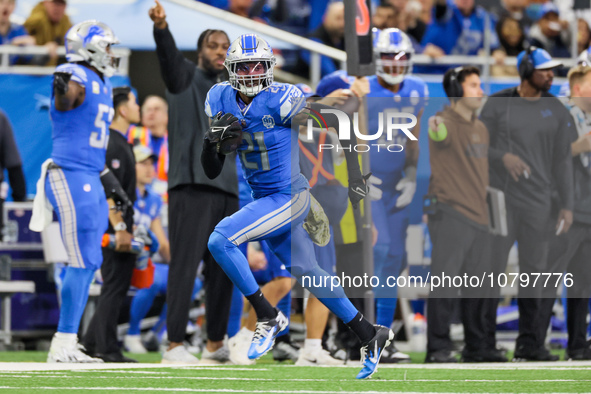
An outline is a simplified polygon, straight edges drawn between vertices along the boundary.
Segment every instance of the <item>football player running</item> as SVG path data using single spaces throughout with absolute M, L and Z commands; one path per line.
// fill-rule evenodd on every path
M 211 118 L 211 127 L 206 134 L 201 160 L 207 175 L 214 179 L 221 170 L 225 157 L 218 152 L 224 139 L 234 140 L 242 132 L 242 141 L 238 150 L 246 178 L 253 191 L 254 201 L 220 222 L 210 237 L 208 246 L 215 259 L 252 305 L 257 315 L 256 329 L 248 355 L 251 359 L 258 359 L 272 348 L 275 338 L 287 325 L 287 318 L 270 304 L 262 294 L 250 270 L 247 259 L 238 248 L 241 243 L 265 239 L 274 253 L 300 282 L 358 335 L 362 344 L 362 368 L 356 378 L 368 378 L 375 372 L 383 350 L 393 340 L 394 334 L 390 329 L 369 323 L 349 301 L 341 287 L 312 286 L 330 276 L 316 262 L 312 240 L 302 226 L 310 207 L 309 185 L 304 176 L 300 174 L 298 144 L 298 125 L 305 125 L 308 115 L 304 108 L 305 100 L 301 91 L 292 85 L 273 82 L 273 69 L 276 61 L 269 44 L 255 35 L 247 34 L 236 39 L 228 49 L 225 65 L 229 73 L 229 82 L 216 84 L 209 92 L 205 105 L 206 114 Z M 342 140 L 342 144 L 346 155 L 349 174 L 349 197 L 356 206 L 366 194 L 365 180 L 359 168 L 357 153 L 351 149 L 351 140 Z M 338 119 L 334 116 L 324 115 L 328 127 L 338 127 Z M 320 112 L 331 107 L 311 103 L 311 110 Z

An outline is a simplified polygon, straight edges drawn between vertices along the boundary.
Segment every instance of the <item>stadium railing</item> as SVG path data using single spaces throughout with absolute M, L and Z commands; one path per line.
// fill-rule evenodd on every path
M 10 65 L 10 61 L 11 55 L 21 56 L 48 55 L 48 51 L 46 47 L 42 46 L 24 46 L 0 45 L 0 73 L 7 74 L 40 75 L 51 75 L 55 70 L 55 66 L 16 65 Z M 113 53 L 121 58 L 119 69 L 116 75 L 120 75 L 127 76 L 129 72 L 129 58 L 131 53 L 131 49 L 118 47 L 113 49 Z M 65 47 L 62 46 L 57 49 L 57 55 L 62 57 L 66 55 Z

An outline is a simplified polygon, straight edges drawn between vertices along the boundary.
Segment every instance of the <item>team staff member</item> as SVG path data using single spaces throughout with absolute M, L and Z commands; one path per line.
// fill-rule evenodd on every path
M 121 308 L 130 286 L 133 270 L 135 266 L 137 255 L 123 251 L 117 251 L 107 248 L 103 248 L 103 263 L 101 267 L 103 282 L 96 310 L 84 338 L 84 344 L 89 355 L 101 359 L 106 362 L 137 362 L 123 355 L 118 345 L 117 334 L 117 325 Z M 132 203 L 136 200 L 136 170 L 134 154 L 131 146 L 127 141 L 126 134 L 130 124 L 138 123 L 140 119 L 139 108 L 134 94 L 129 87 L 119 87 L 113 89 L 113 107 L 115 111 L 115 116 L 110 127 L 110 136 L 106 154 L 106 164 L 117 179 Z M 116 239 L 122 239 L 129 251 L 133 235 L 133 208 L 129 207 L 123 211 L 122 217 L 112 207 L 109 211 L 110 222 L 107 234 L 115 234 Z
M 209 128 L 209 123 L 204 111 L 207 92 L 220 78 L 224 69 L 224 60 L 230 43 L 226 33 L 220 30 L 206 30 L 199 36 L 197 49 L 198 65 L 184 58 L 176 46 L 167 24 L 165 10 L 156 0 L 156 6 L 151 9 L 149 14 L 154 23 L 154 36 L 163 79 L 167 88 L 166 98 L 169 104 L 169 168 L 168 177 L 169 199 L 169 235 L 172 255 L 169 273 L 167 299 L 169 305 L 167 323 L 170 346 L 163 356 L 163 362 L 197 363 L 197 359 L 182 346 L 187 324 L 192 292 L 199 262 L 203 259 L 205 266 L 207 333 L 208 341 L 201 357 L 217 363 L 229 361 L 229 352 L 223 341 L 228 325 L 232 283 L 207 250 L 207 241 L 217 223 L 238 210 L 238 184 L 234 160 L 228 160 L 218 178 L 211 180 L 206 177 L 200 161 L 204 134 Z
M 14 201 L 26 201 L 26 185 L 22 167 L 22 163 L 19 151 L 16 145 L 12 128 L 9 120 L 4 112 L 0 109 L 0 184 L 4 179 L 4 168 L 7 168 L 9 182 L 12 189 L 12 196 Z M 3 204 L 6 197 L 5 193 L 0 192 L 0 213 L 3 212 Z M 3 238 L 2 231 L 4 226 L 3 219 L 3 215 L 0 214 L 0 240 Z
M 547 225 L 553 220 L 554 232 L 560 234 L 566 233 L 572 223 L 572 213 L 574 198 L 570 137 L 574 127 L 573 119 L 561 102 L 548 92 L 553 81 L 553 69 L 561 64 L 542 49 L 531 47 L 518 55 L 518 66 L 521 82 L 518 87 L 503 90 L 491 96 L 482 110 L 481 119 L 490 133 L 489 161 L 490 165 L 491 185 L 505 192 L 508 236 L 495 236 L 492 245 L 493 266 L 496 274 L 505 272 L 509 252 L 514 242 L 518 242 L 520 272 L 526 274 L 543 272 L 546 265 L 548 250 Z M 538 333 L 541 290 L 539 286 L 520 287 L 518 303 L 520 316 L 519 331 L 514 356 L 516 360 L 547 361 L 558 359 L 545 349 Z M 495 347 L 494 330 L 497 312 L 492 308 L 487 314 L 489 327 L 488 346 Z M 558 218 L 551 215 L 553 185 L 558 195 Z
M 487 155 L 489 140 L 489 135 L 485 125 L 476 117 L 476 111 L 481 107 L 483 94 L 478 67 L 467 66 L 448 70 L 443 78 L 443 87 L 452 104 L 430 120 L 429 137 L 431 172 L 429 195 L 436 199 L 435 210 L 428 218 L 429 232 L 433 246 L 431 270 L 433 275 L 474 275 L 481 277 L 483 272 L 490 272 L 490 238 L 488 234 L 488 218 L 486 196 L 489 180 Z M 457 362 L 452 354 L 453 346 L 450 336 L 450 328 L 454 299 L 441 297 L 457 297 L 458 289 L 446 289 L 441 292 L 432 292 L 427 302 L 427 335 L 428 341 L 426 362 Z M 463 288 L 461 303 L 465 342 L 462 359 L 468 362 L 499 362 L 508 360 L 495 349 L 487 346 L 485 340 L 486 331 L 481 312 L 491 303 L 491 299 L 481 298 L 469 288 Z
M 565 360 L 591 360 L 591 345 L 586 340 L 586 321 L 588 300 L 591 296 L 591 272 L 588 267 L 591 256 L 591 159 L 591 99 L 591 67 L 580 65 L 570 70 L 568 76 L 571 94 L 571 100 L 567 106 L 574 120 L 578 134 L 572 134 L 573 143 L 571 144 L 574 176 L 575 194 L 573 225 L 566 235 L 552 237 L 550 243 L 547 273 L 560 274 L 566 273 L 572 275 L 572 286 L 567 288 L 567 320 L 568 342 Z M 555 276 L 553 281 L 543 290 L 547 291 L 542 300 L 542 318 L 539 328 L 544 339 L 552 314 L 552 309 L 557 291 Z

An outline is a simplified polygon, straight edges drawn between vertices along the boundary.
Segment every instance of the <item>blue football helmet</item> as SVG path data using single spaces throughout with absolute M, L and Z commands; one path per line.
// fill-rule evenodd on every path
M 228 49 L 226 58 L 224 64 L 229 74 L 229 81 L 232 87 L 242 93 L 249 97 L 253 97 L 270 86 L 273 82 L 273 69 L 276 63 L 276 59 L 268 43 L 263 39 L 253 34 L 245 34 L 234 40 Z
M 373 49 L 377 67 L 376 74 L 385 80 L 388 84 L 393 85 L 401 83 L 404 79 L 406 75 L 410 75 L 412 71 L 412 55 L 414 55 L 414 49 L 410 38 L 402 31 L 397 28 L 390 28 L 382 30 L 374 29 L 374 47 Z
M 577 63 L 578 65 L 591 66 L 591 45 L 590 47 L 584 50 L 578 57 L 578 61 Z
M 66 58 L 68 62 L 79 62 L 84 61 L 93 66 L 102 73 L 108 77 L 112 76 L 118 68 L 120 58 L 111 54 L 110 46 L 119 43 L 111 28 L 105 24 L 96 20 L 87 20 L 74 25 L 66 34 L 65 38 L 66 54 Z

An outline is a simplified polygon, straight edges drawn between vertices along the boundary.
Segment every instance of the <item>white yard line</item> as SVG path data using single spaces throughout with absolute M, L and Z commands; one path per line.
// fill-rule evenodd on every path
M 246 390 L 224 389 L 214 389 L 210 388 L 206 389 L 182 388 L 140 388 L 118 387 L 24 387 L 0 386 L 0 390 L 13 390 L 17 389 L 24 390 L 77 390 L 82 391 L 86 390 L 121 391 L 145 391 L 176 392 L 216 393 L 242 393 L 265 394 L 286 394 L 290 393 L 297 394 L 381 394 L 389 394 L 400 393 L 400 391 L 396 392 L 374 391 L 347 391 L 305 390 L 292 390 L 288 391 L 282 390 Z M 407 394 L 456 394 L 454 393 L 426 392 L 404 392 Z M 499 394 L 517 394 L 515 393 L 496 393 Z
M 351 382 L 351 379 L 330 379 L 280 378 L 276 379 L 272 378 L 257 378 L 235 377 L 215 377 L 171 376 L 136 376 L 132 377 L 116 376 L 96 376 L 92 377 L 84 376 L 68 376 L 67 379 L 107 379 L 111 380 L 116 379 L 133 379 L 137 380 L 148 379 L 200 380 L 223 381 L 245 381 L 262 382 L 266 381 L 271 382 Z M 522 382 L 535 383 L 578 382 L 591 382 L 591 379 L 408 379 L 380 379 L 375 382 L 449 382 L 472 383 L 507 383 Z M 13 375 L 0 375 L 0 378 L 22 378 L 41 377 L 41 376 L 29 375 L 15 374 Z M 63 376 L 42 376 L 43 378 L 58 378 L 63 379 Z
M 225 366 L 221 365 L 212 365 L 176 364 L 142 363 L 106 363 L 102 364 L 98 363 L 87 364 L 75 363 L 30 363 L 16 362 L 12 363 L 6 362 L 0 363 L 0 373 L 11 372 L 54 371 L 70 371 L 93 370 L 111 370 L 134 369 L 153 369 L 157 368 L 164 369 L 184 369 L 207 370 L 226 370 L 230 369 L 234 370 L 251 371 L 269 371 L 264 368 L 241 368 L 230 365 Z
M 15 372 L 34 372 L 112 370 L 112 373 L 123 371 L 127 373 L 134 369 L 169 369 L 196 370 L 244 371 L 255 372 L 265 372 L 275 368 L 308 368 L 291 365 L 265 365 L 266 368 L 248 367 L 243 367 L 231 365 L 210 365 L 139 363 L 116 363 L 94 364 L 57 363 L 53 364 L 43 363 L 4 362 L 0 364 L 0 373 Z M 495 363 L 467 364 L 380 364 L 380 369 L 422 369 L 487 370 L 591 370 L 591 361 L 577 361 L 573 362 L 553 362 Z M 334 366 L 315 366 L 315 368 L 360 368 L 359 363 L 349 363 L 348 365 Z M 143 371 L 137 372 L 138 373 L 150 373 Z M 156 372 L 162 375 L 166 372 Z

